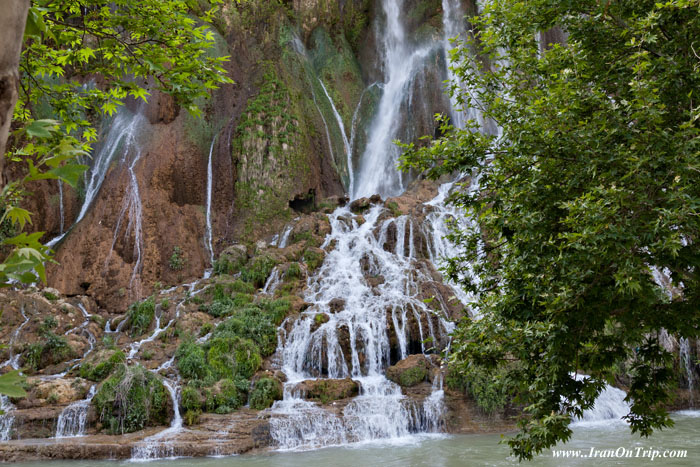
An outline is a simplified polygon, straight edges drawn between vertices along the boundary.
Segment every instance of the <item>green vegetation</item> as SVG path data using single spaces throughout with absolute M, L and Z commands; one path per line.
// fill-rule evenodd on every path
M 290 264 L 289 265 L 285 273 L 285 279 L 292 279 L 290 280 L 299 279 L 301 276 L 301 269 L 299 264 L 295 262 Z
M 282 385 L 278 380 L 271 378 L 265 377 L 256 381 L 253 389 L 251 392 L 249 400 L 249 404 L 252 409 L 261 410 L 271 407 L 275 400 L 282 400 Z
M 187 259 L 184 255 L 183 250 L 179 246 L 175 246 L 173 250 L 172 254 L 169 259 L 169 263 L 168 264 L 170 269 L 174 271 L 181 271 L 187 264 Z
M 167 424 L 169 416 L 168 405 L 169 397 L 166 389 L 160 379 L 139 365 L 132 366 L 120 365 L 116 370 L 100 387 L 93 401 L 104 427 L 112 434 L 118 434 L 129 433 L 140 430 L 148 426 L 158 426 Z
M 324 257 L 322 253 L 316 250 L 312 249 L 305 250 L 303 255 L 303 259 L 307 266 L 310 272 L 312 272 L 322 265 Z
M 277 328 L 289 311 L 291 305 L 285 300 L 260 300 L 252 303 L 247 299 L 236 305 L 234 300 L 227 294 L 232 290 L 243 290 L 240 285 L 217 284 L 212 293 L 214 301 L 208 306 L 209 310 L 217 303 L 225 303 L 227 308 L 225 315 L 230 317 L 213 329 L 211 338 L 205 343 L 197 343 L 193 337 L 186 338 L 180 345 L 175 356 L 178 370 L 189 385 L 202 389 L 205 401 L 202 409 L 208 412 L 228 413 L 237 409 L 246 402 L 249 382 L 252 376 L 260 369 L 263 358 L 275 352 L 277 340 Z M 192 409 L 191 419 L 196 421 L 197 415 L 196 410 Z M 235 293 L 247 297 L 247 294 Z
M 100 362 L 93 366 L 87 363 L 83 363 L 80 368 L 80 377 L 93 381 L 98 382 L 102 381 L 110 375 L 118 367 L 126 362 L 126 356 L 121 350 L 115 350 L 107 359 Z
M 146 332 L 155 318 L 155 300 L 153 296 L 141 302 L 138 302 L 131 305 L 128 310 L 126 319 L 129 319 L 129 326 L 132 336 L 140 336 Z
M 404 214 L 402 212 L 399 208 L 397 203 L 393 201 L 390 201 L 386 203 L 386 208 L 389 209 L 392 214 L 393 217 L 398 217 Z
M 512 394 L 526 412 L 519 422 L 520 432 L 508 441 L 517 458 L 528 459 L 572 435 L 568 424 L 590 407 L 622 362 L 629 362 L 631 413 L 626 418 L 633 432 L 646 436 L 673 423 L 664 408 L 674 384 L 673 357 L 659 342 L 660 329 L 688 338 L 699 337 L 700 293 L 697 270 L 700 252 L 695 244 L 700 233 L 699 106 L 696 95 L 700 82 L 697 53 L 688 38 L 700 36 L 697 0 L 585 2 L 507 1 L 485 3 L 483 15 L 472 20 L 478 35 L 468 47 L 452 52 L 453 65 L 463 85 L 451 89 L 467 107 L 475 99 L 486 116 L 502 129 L 502 137 L 476 131 L 475 121 L 458 131 L 442 125 L 446 135 L 420 151 L 410 146 L 402 165 L 426 171 L 434 179 L 443 174 L 474 173 L 480 178 L 477 190 L 458 189 L 451 200 L 478 221 L 478 227 L 451 236 L 467 253 L 451 260 L 445 272 L 479 297 L 473 307 L 481 319 L 464 321 L 456 330 L 451 357 L 453 369 L 463 374 L 502 374 L 496 394 L 483 396 L 497 401 L 501 394 Z M 667 272 L 677 292 L 671 301 L 652 277 L 650 266 Z M 550 38 L 559 26 L 568 33 L 567 45 L 537 43 L 537 37 Z M 573 373 L 587 373 L 591 378 L 575 380 Z M 468 263 L 474 274 L 460 274 Z M 469 56 L 469 50 L 479 50 L 479 58 Z M 489 379 L 474 384 L 489 388 Z M 490 392 L 472 388 L 477 395 Z
M 56 328 L 58 324 L 56 318 L 52 316 L 47 316 L 39 326 L 39 341 L 29 345 L 23 354 L 23 364 L 28 369 L 36 371 L 52 364 L 60 363 L 73 356 L 73 352 L 69 345 L 65 336 L 61 335 L 56 335 L 52 330 Z
M 50 301 L 54 301 L 58 300 L 59 297 L 52 293 L 48 292 L 42 292 L 42 295 L 47 299 Z
M 272 258 L 265 255 L 257 256 L 250 260 L 246 266 L 241 269 L 241 279 L 246 282 L 253 284 L 255 287 L 259 288 L 263 287 L 266 281 L 276 264 L 276 261 Z

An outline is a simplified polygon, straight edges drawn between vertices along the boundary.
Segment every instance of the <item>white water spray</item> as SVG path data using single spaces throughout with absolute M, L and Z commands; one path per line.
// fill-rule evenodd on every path
M 216 135 L 212 141 L 209 153 L 207 169 L 207 182 L 206 205 L 206 229 L 205 242 L 210 255 L 210 263 L 213 267 L 214 261 L 214 253 L 212 237 L 211 207 L 212 207 L 213 177 L 213 152 L 216 140 Z
M 96 393 L 96 386 L 92 385 L 85 399 L 72 403 L 63 410 L 59 416 L 57 423 L 55 438 L 76 437 L 85 436 L 87 418 L 90 404 Z

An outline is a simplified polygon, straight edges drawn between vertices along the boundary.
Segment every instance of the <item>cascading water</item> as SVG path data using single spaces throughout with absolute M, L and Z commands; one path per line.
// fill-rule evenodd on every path
M 19 370 L 19 362 L 20 354 L 14 354 L 14 348 L 15 344 L 23 328 L 28 324 L 30 319 L 28 315 L 26 314 L 24 305 L 22 305 L 20 311 L 21 314 L 24 320 L 12 335 L 8 347 L 10 351 L 10 356 L 8 360 L 0 364 L 0 369 L 1 367 L 10 366 L 14 370 Z
M 64 207 L 63 186 L 63 182 L 60 180 L 58 180 L 59 194 L 59 213 L 60 217 L 59 230 L 59 234 L 64 234 Z
M 354 199 L 375 194 L 386 196 L 398 195 L 405 190 L 402 174 L 396 168 L 400 151 L 392 142 L 399 136 L 397 132 L 400 125 L 401 109 L 410 98 L 409 88 L 414 77 L 435 46 L 431 44 L 417 48 L 409 46 L 402 20 L 403 0 L 382 0 L 382 6 L 386 19 L 386 24 L 381 30 L 383 36 L 381 40 L 385 82 L 376 115 L 370 127 L 368 142 L 360 162 L 359 172 L 356 178 L 355 189 L 349 196 Z
M 125 136 L 125 144 L 121 161 L 122 166 L 126 166 L 128 180 L 122 206 L 114 232 L 111 248 L 104 266 L 108 265 L 117 242 L 122 225 L 126 221 L 124 232 L 125 242 L 131 237 L 133 244 L 133 267 L 129 285 L 130 289 L 138 279 L 142 268 L 143 239 L 142 232 L 142 204 L 139 186 L 135 171 L 135 166 L 140 160 L 142 153 L 138 138 L 138 129 L 143 128 L 147 125 L 147 120 L 138 112 L 132 119 L 131 130 Z M 138 289 L 135 295 L 140 296 Z
M 212 237 L 211 209 L 212 203 L 213 181 L 213 153 L 216 137 L 214 137 L 211 144 L 209 153 L 207 169 L 207 182 L 206 205 L 206 229 L 205 242 L 210 255 L 210 265 L 214 266 L 214 253 Z
M 14 421 L 14 417 L 11 412 L 14 408 L 10 401 L 8 397 L 4 395 L 0 395 L 0 409 L 3 413 L 0 417 L 0 441 L 9 441 L 12 433 L 12 428 Z
M 124 143 L 132 140 L 143 122 L 138 114 L 134 115 L 122 107 L 112 122 L 102 145 L 94 156 L 88 177 L 86 172 L 84 200 L 78 215 L 73 224 L 77 224 L 83 219 L 99 192 L 112 161 L 119 150 L 123 148 Z M 61 234 L 48 242 L 47 246 L 52 247 L 62 240 L 70 229 L 64 231 L 62 230 Z M 62 195 L 62 186 L 59 191 Z
M 419 297 L 419 283 L 431 279 L 417 266 L 411 246 L 406 247 L 405 240 L 412 230 L 412 224 L 407 216 L 382 221 L 382 206 L 375 206 L 365 213 L 363 224 L 346 208 L 340 208 L 330 215 L 331 231 L 321 248 L 334 246 L 317 273 L 309 279 L 305 299 L 311 306 L 292 325 L 287 333 L 282 326 L 278 349 L 282 362 L 282 370 L 287 376 L 284 398 L 272 407 L 271 434 L 281 449 L 309 448 L 342 443 L 402 437 L 412 433 L 434 431 L 439 427 L 440 387 L 426 404 L 416 404 L 403 395 L 399 386 L 385 378 L 384 373 L 391 359 L 389 328 L 391 323 L 398 342 L 398 359 L 406 358 L 412 349 L 426 352 L 424 341 L 445 342 L 454 326 L 445 316 L 435 315 Z M 336 379 L 350 377 L 360 383 L 362 393 L 346 406 L 342 415 L 332 413 L 298 397 L 294 389 L 301 381 L 321 377 Z M 396 229 L 397 244 L 387 250 L 390 229 Z M 416 323 L 420 335 L 411 342 L 409 321 Z M 383 282 L 375 287 L 368 282 L 368 277 L 383 277 Z M 331 302 L 343 303 L 343 310 L 331 309 Z M 319 325 L 318 315 L 325 315 L 326 321 Z
M 680 359 L 684 366 L 690 397 L 690 401 L 691 407 L 694 407 L 694 391 L 695 381 L 693 365 L 691 358 L 690 344 L 687 338 L 681 338 L 679 341 L 679 347 Z
M 86 426 L 88 411 L 92 400 L 96 393 L 96 386 L 92 385 L 85 399 L 72 403 L 63 410 L 59 416 L 57 423 L 55 438 L 76 437 L 80 437 L 85 435 Z
M 329 102 L 338 126 L 338 128 L 342 138 L 344 149 L 347 161 L 347 167 L 349 178 L 348 192 L 352 193 L 354 189 L 354 172 L 352 160 L 352 148 L 347 136 L 342 118 L 337 110 L 333 101 L 321 79 L 318 80 L 325 95 Z
M 619 422 L 623 422 L 622 418 L 630 413 L 630 405 L 625 400 L 627 394 L 623 391 L 606 384 L 604 389 L 597 398 L 594 405 L 591 409 L 584 411 L 583 415 L 580 419 L 573 422 L 572 425 L 581 426 L 594 425 L 602 423 Z M 583 380 L 589 378 L 587 375 L 575 375 L 576 380 Z

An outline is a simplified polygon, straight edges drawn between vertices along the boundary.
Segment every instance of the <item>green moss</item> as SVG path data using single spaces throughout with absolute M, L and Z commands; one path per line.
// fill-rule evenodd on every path
M 55 301 L 58 300 L 59 297 L 56 295 L 52 293 L 48 292 L 43 292 L 42 295 L 47 299 L 51 301 Z
M 249 398 L 249 404 L 252 409 L 261 410 L 271 407 L 275 400 L 282 400 L 282 385 L 278 380 L 271 378 L 260 378 L 255 384 Z
M 143 301 L 132 304 L 127 311 L 127 317 L 132 336 L 138 336 L 143 334 L 147 331 L 154 319 L 155 315 L 155 301 L 153 297 L 150 297 Z
M 460 391 L 470 395 L 481 409 L 488 414 L 492 414 L 502 410 L 509 402 L 509 396 L 502 381 L 505 370 L 498 370 L 490 373 L 482 369 L 478 369 L 468 368 L 464 371 L 458 371 L 451 367 L 448 370 L 445 380 L 447 387 L 453 390 Z
M 105 381 L 100 387 L 92 402 L 95 406 L 100 419 L 107 430 L 112 434 L 128 433 L 140 430 L 148 426 L 161 426 L 167 424 L 168 418 L 168 403 L 169 397 L 165 388 L 160 379 L 139 365 L 131 366 L 121 365 L 116 372 Z
M 391 211 L 393 217 L 398 217 L 404 214 L 402 212 L 399 208 L 397 203 L 393 201 L 390 201 L 386 203 L 386 207 Z
M 427 370 L 421 366 L 417 366 L 406 370 L 401 373 L 399 379 L 399 384 L 403 387 L 408 387 L 413 386 L 423 381 L 427 378 Z

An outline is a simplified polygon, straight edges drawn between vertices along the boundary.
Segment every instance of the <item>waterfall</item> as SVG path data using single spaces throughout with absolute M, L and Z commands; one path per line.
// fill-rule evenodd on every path
M 331 231 L 321 248 L 334 244 L 317 273 L 309 278 L 305 300 L 311 305 L 292 325 L 287 333 L 282 325 L 278 351 L 282 361 L 282 370 L 287 376 L 283 400 L 276 402 L 271 411 L 271 435 L 281 449 L 310 448 L 343 443 L 402 437 L 413 433 L 437 430 L 439 424 L 434 418 L 439 411 L 440 389 L 423 404 L 416 403 L 403 396 L 400 387 L 386 378 L 384 372 L 390 363 L 391 353 L 388 323 L 392 323 L 400 346 L 400 358 L 406 357 L 409 351 L 409 319 L 418 323 L 421 350 L 426 351 L 423 342 L 430 337 L 435 342 L 447 340 L 455 325 L 431 311 L 419 296 L 420 282 L 430 280 L 411 257 L 412 249 L 399 240 L 391 251 L 387 251 L 388 229 L 396 228 L 398 238 L 410 237 L 412 228 L 407 215 L 396 219 L 380 220 L 385 208 L 374 206 L 363 215 L 365 222 L 361 224 L 348 208 L 339 208 L 329 216 Z M 336 379 L 350 377 L 360 383 L 361 393 L 346 405 L 342 415 L 329 412 L 296 396 L 294 388 L 300 381 L 320 377 Z M 368 281 L 366 276 L 383 278 L 384 282 L 374 287 Z M 331 310 L 330 302 L 342 300 L 343 310 Z M 321 325 L 315 318 L 323 313 L 328 319 Z
M 347 136 L 342 118 L 337 110 L 333 101 L 321 79 L 318 79 L 319 82 L 323 91 L 329 102 L 334 115 L 337 122 L 338 128 L 342 138 L 346 157 L 347 159 L 347 166 L 349 181 L 348 192 L 352 193 L 354 189 L 354 172 L 352 160 L 352 148 Z
M 30 319 L 28 315 L 26 314 L 24 305 L 21 305 L 20 312 L 24 320 L 13 333 L 8 346 L 10 352 L 10 356 L 8 360 L 0 364 L 0 367 L 10 366 L 14 370 L 19 370 L 19 362 L 20 354 L 15 354 L 14 351 L 15 342 L 21 333 L 22 329 L 28 324 Z
M 171 458 L 175 457 L 175 452 L 174 447 L 169 441 L 183 430 L 183 423 L 179 408 L 178 394 L 179 388 L 178 384 L 163 378 L 162 381 L 168 392 L 172 402 L 174 414 L 169 428 L 145 439 L 140 444 L 132 447 L 132 461 L 145 461 L 166 458 Z
M 409 47 L 401 17 L 403 6 L 403 0 L 382 0 L 383 11 L 386 17 L 386 24 L 381 30 L 383 36 L 380 41 L 382 48 L 384 71 L 384 85 L 377 112 L 369 130 L 368 143 L 361 158 L 355 189 L 349 196 L 354 199 L 375 194 L 386 196 L 394 196 L 405 190 L 401 172 L 397 171 L 396 166 L 400 152 L 393 142 L 398 136 L 397 132 L 400 126 L 402 105 L 410 98 L 409 91 L 411 82 L 419 68 L 431 52 L 433 46 Z
M 623 422 L 622 417 L 628 415 L 631 409 L 630 405 L 625 400 L 627 395 L 624 391 L 606 384 L 603 390 L 598 396 L 593 407 L 585 411 L 580 419 L 571 424 L 575 426 L 581 426 L 601 424 L 601 423 L 608 424 L 612 422 Z M 574 379 L 581 381 L 590 378 L 589 376 L 577 374 Z
M 83 219 L 99 192 L 113 159 L 118 151 L 122 148 L 124 143 L 132 140 L 143 123 L 143 119 L 138 114 L 134 115 L 122 107 L 110 126 L 103 143 L 93 158 L 91 167 L 89 171 L 89 177 L 86 172 L 84 200 L 78 215 L 72 226 L 77 224 Z M 61 234 L 48 242 L 47 246 L 52 247 L 61 241 L 70 229 L 66 231 L 62 230 Z
M 63 188 L 63 184 L 62 180 L 58 180 L 59 194 L 59 213 L 60 217 L 59 230 L 59 234 L 64 234 L 64 203 Z
M 148 123 L 141 114 L 136 114 L 132 120 L 133 129 L 125 136 L 125 146 L 121 160 L 122 166 L 127 166 L 127 185 L 118 220 L 115 228 L 110 251 L 104 266 L 108 265 L 117 242 L 122 225 L 126 221 L 126 225 L 124 229 L 124 240 L 133 239 L 133 252 L 134 262 L 129 285 L 130 289 L 139 276 L 142 266 L 143 241 L 142 228 L 142 204 L 139 186 L 135 171 L 136 164 L 140 161 L 142 154 L 141 148 L 137 140 L 138 136 L 137 129 L 142 128 Z
M 85 399 L 72 403 L 63 410 L 59 416 L 57 423 L 55 438 L 72 437 L 80 437 L 85 435 L 86 424 L 89 407 L 92 400 L 96 393 L 96 385 L 92 385 Z
M 12 427 L 14 422 L 14 416 L 10 413 L 14 408 L 10 401 L 8 397 L 4 395 L 0 395 L 0 409 L 3 413 L 0 417 L 0 441 L 6 441 L 10 440 Z
M 210 255 L 210 263 L 213 267 L 214 261 L 214 252 L 212 238 L 211 210 L 213 186 L 213 152 L 216 139 L 216 135 L 212 141 L 209 153 L 207 169 L 207 182 L 206 205 L 206 229 L 205 242 Z
M 686 373 L 686 377 L 688 382 L 688 388 L 690 396 L 690 402 L 692 408 L 694 405 L 694 399 L 693 395 L 695 378 L 694 377 L 694 373 L 693 364 L 691 360 L 690 347 L 689 342 L 687 338 L 680 338 L 679 342 L 679 346 L 680 360 L 683 365 Z

